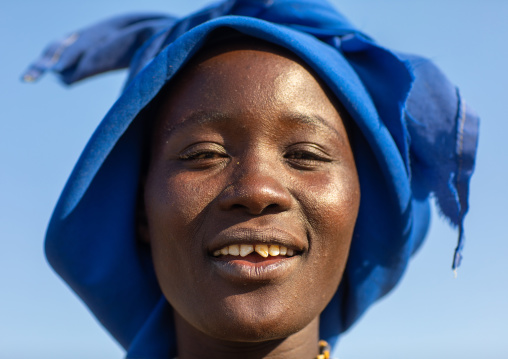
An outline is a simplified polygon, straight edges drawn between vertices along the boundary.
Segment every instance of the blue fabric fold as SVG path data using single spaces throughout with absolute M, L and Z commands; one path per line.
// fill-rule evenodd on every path
M 334 297 L 320 317 L 321 336 L 332 344 L 360 317 L 371 304 L 390 291 L 400 280 L 411 257 L 421 245 L 429 226 L 429 199 L 434 197 L 440 212 L 459 231 L 459 240 L 452 267 L 459 266 L 464 242 L 464 218 L 468 209 L 469 182 L 474 168 L 478 130 L 478 118 L 468 107 L 458 91 L 431 61 L 417 56 L 396 53 L 379 45 L 357 29 L 324 0 L 227 0 L 180 19 L 164 15 L 126 15 L 102 22 L 51 45 L 24 75 L 24 80 L 36 80 L 46 71 L 53 71 L 67 84 L 107 71 L 129 67 L 129 75 L 123 92 L 90 139 L 68 181 L 53 214 L 46 237 L 46 251 L 49 262 L 79 295 L 101 322 L 128 352 L 127 358 L 167 358 L 176 351 L 170 306 L 161 294 L 154 274 L 149 250 L 135 239 L 135 208 L 141 159 L 149 121 L 144 111 L 160 90 L 203 45 L 213 31 L 226 28 L 282 46 L 295 54 L 308 64 L 338 98 L 355 123 L 350 133 L 360 180 L 361 196 L 360 210 L 344 277 Z
M 71 84 L 94 75 L 113 70 L 127 68 L 136 51 L 149 39 L 160 30 L 172 25 L 177 19 L 166 15 L 152 14 L 130 14 L 106 20 L 85 29 L 74 32 L 58 41 L 52 43 L 45 49 L 43 53 L 25 72 L 21 78 L 25 81 L 30 82 L 38 80 L 46 71 L 51 71 L 59 75 L 60 79 L 66 84 Z

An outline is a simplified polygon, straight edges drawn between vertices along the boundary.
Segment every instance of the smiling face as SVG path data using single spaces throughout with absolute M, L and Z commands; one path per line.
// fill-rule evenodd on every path
M 345 266 L 359 206 L 360 192 L 354 159 L 341 116 L 321 85 L 309 71 L 291 56 L 271 46 L 255 44 L 232 47 L 196 58 L 172 84 L 170 91 L 161 95 L 159 112 L 153 138 L 152 153 L 144 190 L 144 201 L 154 265 L 162 292 L 180 317 L 197 330 L 211 337 L 231 341 L 261 341 L 286 337 L 304 328 L 320 314 L 335 293 Z

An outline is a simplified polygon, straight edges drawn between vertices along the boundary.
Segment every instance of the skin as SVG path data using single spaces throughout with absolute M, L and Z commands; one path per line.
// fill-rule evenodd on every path
M 342 118 L 326 89 L 300 61 L 279 48 L 254 41 L 244 41 L 223 46 L 199 55 L 189 64 L 161 97 L 152 143 L 152 151 L 144 189 L 144 207 L 147 225 L 145 239 L 151 247 L 156 274 L 163 293 L 174 309 L 179 358 L 311 358 L 317 355 L 319 315 L 331 299 L 340 282 L 347 259 L 360 201 L 360 189 L 353 155 Z M 251 235 L 257 243 L 271 242 L 271 233 L 277 233 L 297 249 L 297 254 L 289 260 L 284 259 L 277 263 L 291 263 L 285 269 L 271 272 L 267 265 L 237 262 L 242 274 L 230 276 L 221 262 L 212 255 L 213 250 L 224 243 L 224 233 L 230 233 L 242 243 L 247 243 Z

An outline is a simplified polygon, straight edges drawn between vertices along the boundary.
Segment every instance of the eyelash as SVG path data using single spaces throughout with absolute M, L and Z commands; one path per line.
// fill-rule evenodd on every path
M 183 161 L 197 161 L 210 160 L 214 158 L 224 158 L 228 156 L 224 153 L 208 150 L 197 150 L 187 153 L 180 154 L 179 159 Z
M 307 149 L 296 149 L 287 152 L 284 157 L 290 164 L 292 166 L 299 169 L 311 169 L 316 167 L 322 163 L 327 163 L 332 161 L 327 155 L 323 153 L 319 150 L 311 151 Z M 321 153 L 316 153 L 318 151 Z
M 282 156 L 291 167 L 302 170 L 311 170 L 323 163 L 332 162 L 328 155 L 321 150 L 305 143 L 305 148 L 288 148 Z M 215 149 L 207 148 L 202 148 L 188 149 L 179 155 L 179 160 L 193 164 L 199 167 L 206 167 L 221 162 L 230 156 L 223 149 L 221 145 L 220 148 Z M 308 150 L 310 146 L 313 150 Z M 295 146 L 301 145 L 300 143 Z

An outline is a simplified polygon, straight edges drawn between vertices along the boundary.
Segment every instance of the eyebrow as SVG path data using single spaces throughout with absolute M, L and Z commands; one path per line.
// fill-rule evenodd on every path
M 189 115 L 181 122 L 170 127 L 166 127 L 163 129 L 165 138 L 168 139 L 174 132 L 178 132 L 188 127 L 195 125 L 203 125 L 211 123 L 217 123 L 229 121 L 234 121 L 240 117 L 217 111 L 196 111 Z M 329 122 L 319 115 L 309 115 L 301 113 L 292 112 L 283 116 L 282 119 L 288 121 L 312 126 L 318 131 L 323 132 L 323 126 L 336 135 L 342 145 L 346 145 L 348 143 L 347 138 L 334 127 Z
M 343 134 L 342 134 L 326 120 L 322 117 L 318 115 L 308 115 L 300 113 L 291 113 L 288 117 L 289 120 L 304 124 L 313 126 L 318 130 L 322 131 L 322 125 L 328 129 L 335 134 L 337 138 L 341 141 L 344 146 L 347 142 Z M 339 114 L 339 116 L 342 121 L 342 118 Z M 344 126 L 345 129 L 345 123 Z
M 195 125 L 203 125 L 208 123 L 221 122 L 233 120 L 233 118 L 225 113 L 212 111 L 197 111 L 185 117 L 183 121 L 169 127 L 165 126 L 162 128 L 163 132 L 164 138 L 168 138 L 175 132 L 183 130 L 187 127 Z

